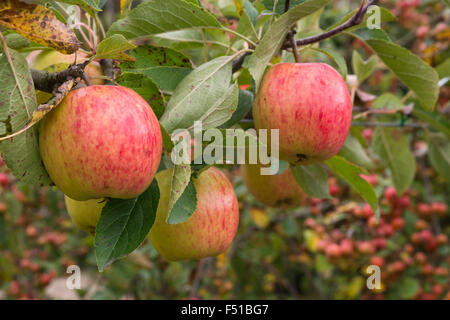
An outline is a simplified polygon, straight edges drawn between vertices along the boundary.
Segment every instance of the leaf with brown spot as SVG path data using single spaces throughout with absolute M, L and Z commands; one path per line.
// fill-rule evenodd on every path
M 81 44 L 77 39 L 75 33 L 68 28 L 65 24 L 58 20 L 55 14 L 49 9 L 41 5 L 36 5 L 24 3 L 17 0 L 10 0 L 0 4 L 0 24 L 13 30 L 28 39 L 42 45 L 53 48 L 63 53 L 69 54 L 73 53 L 79 49 Z
M 26 124 L 24 128 L 7 136 L 0 138 L 0 141 L 8 140 L 24 132 L 33 126 L 38 122 L 48 113 L 58 105 L 70 91 L 74 85 L 74 80 L 69 80 L 61 85 L 57 90 L 54 96 L 46 103 L 39 105 L 33 113 L 31 117 Z
M 0 33 L 0 38 L 3 42 L 5 51 L 0 57 L 0 121 L 4 126 L 0 125 L 2 134 L 10 134 L 19 130 L 25 126 L 36 108 L 36 98 L 33 83 L 27 62 L 21 54 L 7 47 L 5 38 Z M 39 150 L 36 128 L 32 128 L 21 135 L 0 142 L 0 150 L 3 159 L 14 175 L 23 182 L 36 185 L 49 185 L 51 181 L 43 165 Z

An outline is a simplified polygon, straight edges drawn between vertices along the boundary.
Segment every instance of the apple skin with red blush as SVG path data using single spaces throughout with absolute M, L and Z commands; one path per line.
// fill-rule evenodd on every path
M 215 256 L 227 250 L 235 236 L 239 221 L 239 210 L 238 201 L 232 185 L 223 172 L 213 166 L 199 173 L 198 178 L 193 179 L 197 195 L 197 205 L 193 214 L 184 222 L 176 224 L 168 224 L 166 221 L 168 210 L 173 169 L 168 169 L 157 173 L 156 178 L 160 191 L 160 197 L 155 222 L 149 234 L 149 239 L 158 252 L 168 261 L 187 260 L 195 260 L 210 256 Z
M 285 209 L 300 206 L 307 196 L 301 188 L 295 179 L 289 166 L 283 173 L 274 175 L 261 175 L 261 169 L 262 165 L 258 164 L 243 164 L 241 167 L 241 174 L 244 182 L 250 194 L 251 194 L 260 202 L 271 207 L 277 207 Z
M 294 164 L 305 165 L 324 161 L 336 155 L 344 144 L 350 128 L 352 117 L 352 102 L 347 85 L 341 75 L 329 65 L 322 63 L 279 63 L 268 70 L 263 79 L 257 94 L 253 108 L 253 116 L 256 129 L 279 129 L 279 158 Z
M 148 188 L 159 166 L 162 150 L 162 137 L 159 123 L 149 104 L 136 92 L 126 87 L 94 85 L 78 89 L 69 93 L 60 104 L 45 117 L 41 124 L 39 138 L 40 150 L 43 162 L 50 177 L 57 187 L 70 198 L 80 201 L 103 198 L 116 198 L 125 199 L 137 197 Z

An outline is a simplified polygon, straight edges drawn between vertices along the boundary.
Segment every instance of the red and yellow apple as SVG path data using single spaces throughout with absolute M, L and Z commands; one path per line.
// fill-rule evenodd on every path
M 65 196 L 65 200 L 66 208 L 70 217 L 72 221 L 77 227 L 86 232 L 91 233 L 95 233 L 95 229 L 98 222 L 100 218 L 102 210 L 108 200 L 102 199 L 93 199 L 85 201 L 77 201 Z
M 289 208 L 299 206 L 306 197 L 306 195 L 295 179 L 289 167 L 282 174 L 270 175 L 261 175 L 260 170 L 262 166 L 258 164 L 245 164 L 240 167 L 243 180 L 250 194 L 251 194 L 260 202 L 268 206 L 273 207 Z
M 138 94 L 129 88 L 117 86 L 88 86 L 70 92 L 59 105 L 42 120 L 39 138 L 41 156 L 51 179 L 68 197 L 78 201 L 109 197 L 122 199 L 133 198 L 145 191 L 153 179 L 159 165 L 162 149 L 162 138 L 158 120 L 148 103 Z
M 321 63 L 280 63 L 268 70 L 264 77 L 257 94 L 253 108 L 253 116 L 256 129 L 279 129 L 279 147 L 280 159 L 301 165 L 324 161 L 337 154 L 342 147 L 345 141 L 350 128 L 352 116 L 352 101 L 346 84 L 341 75 L 329 65 Z
M 232 185 L 225 175 L 218 169 L 213 166 L 204 171 L 193 181 L 197 194 L 197 207 L 190 218 L 180 224 L 169 224 L 165 222 L 167 217 L 173 168 L 159 172 L 156 176 L 160 191 L 160 199 L 155 222 L 149 234 L 149 239 L 159 253 L 167 260 L 171 261 L 193 259 L 199 259 L 210 256 L 214 256 L 224 252 L 230 245 L 235 235 L 239 220 L 239 213 L 238 202 Z

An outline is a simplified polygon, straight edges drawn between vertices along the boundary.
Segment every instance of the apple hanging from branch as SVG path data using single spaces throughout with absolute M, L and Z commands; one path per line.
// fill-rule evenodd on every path
M 93 199 L 85 201 L 77 201 L 65 196 L 65 202 L 66 208 L 71 219 L 74 224 L 80 229 L 88 233 L 94 234 L 96 226 L 100 218 L 101 214 L 103 208 L 107 202 L 105 199 Z
M 280 158 L 294 164 L 305 165 L 326 160 L 337 154 L 344 144 L 350 128 L 352 115 L 352 101 L 346 84 L 341 75 L 329 65 L 321 63 L 280 63 L 271 68 L 265 75 L 258 91 L 253 108 L 253 116 L 256 129 L 279 129 L 279 146 Z
M 155 222 L 149 234 L 149 238 L 156 249 L 165 259 L 171 261 L 193 259 L 199 259 L 209 256 L 215 256 L 225 251 L 231 243 L 235 235 L 238 226 L 239 218 L 238 202 L 232 185 L 225 175 L 218 169 L 213 166 L 204 171 L 193 181 L 197 194 L 197 208 L 189 219 L 179 224 L 166 224 L 166 218 L 168 214 L 168 209 L 172 176 L 172 169 L 165 170 L 158 173 L 156 177 L 160 191 L 160 199 Z
M 162 149 L 162 138 L 159 123 L 152 109 L 142 97 L 129 88 L 117 86 L 87 86 L 69 93 L 60 104 L 43 119 L 40 129 L 39 142 L 42 159 L 51 179 L 61 191 L 74 200 L 85 200 L 103 198 L 118 198 L 122 199 L 133 198 L 145 191 L 153 179 L 159 165 Z
M 289 167 L 282 174 L 270 175 L 261 175 L 260 170 L 262 165 L 256 164 L 245 164 L 240 167 L 243 180 L 250 194 L 251 194 L 260 202 L 271 207 L 279 207 L 284 209 L 299 206 L 305 198 L 306 195 L 295 179 Z

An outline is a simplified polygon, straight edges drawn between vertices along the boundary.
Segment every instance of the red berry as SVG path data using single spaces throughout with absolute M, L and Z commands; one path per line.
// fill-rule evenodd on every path
M 379 256 L 374 256 L 370 259 L 370 263 L 373 265 L 376 265 L 380 267 L 382 267 L 385 263 L 385 262 L 384 258 L 383 258 Z
M 10 177 L 5 173 L 0 173 L 0 185 L 4 187 L 7 187 L 9 185 L 10 181 Z
M 384 196 L 389 202 L 393 203 L 397 196 L 397 193 L 394 187 L 390 186 L 386 188 L 384 192 Z
M 328 245 L 325 251 L 326 255 L 330 258 L 339 258 L 341 255 L 342 254 L 341 249 L 338 244 L 332 243 Z
M 392 227 L 396 230 L 398 230 L 403 229 L 405 224 L 403 218 L 397 217 L 393 219 L 391 223 Z
M 351 255 L 353 252 L 353 241 L 350 239 L 343 239 L 340 243 L 340 245 L 341 251 L 343 255 Z

